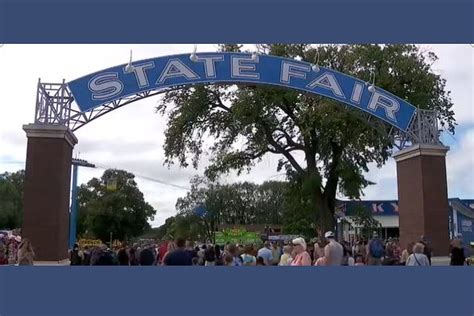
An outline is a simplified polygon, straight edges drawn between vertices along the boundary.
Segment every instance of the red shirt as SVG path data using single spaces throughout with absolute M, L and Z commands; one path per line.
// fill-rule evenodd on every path
M 168 243 L 167 242 L 163 243 L 159 248 L 158 261 L 161 265 L 162 261 L 162 260 L 164 256 L 167 252 L 168 247 Z

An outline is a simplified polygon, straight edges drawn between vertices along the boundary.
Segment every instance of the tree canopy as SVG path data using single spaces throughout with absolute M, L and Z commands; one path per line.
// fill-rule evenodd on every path
M 217 85 L 198 85 L 167 92 L 158 105 L 157 111 L 169 117 L 164 146 L 167 164 L 177 163 L 186 168 L 190 163 L 196 168 L 203 153 L 210 153 L 210 162 L 204 173 L 211 179 L 235 169 L 239 172 L 249 170 L 267 154 L 280 156 L 277 170 L 285 169 L 291 181 L 310 188 L 306 197 L 301 197 L 301 203 L 310 203 L 319 234 L 334 227 L 334 213 L 337 191 L 349 198 L 360 198 L 364 188 L 373 183 L 363 175 L 371 162 L 380 167 L 390 157 L 393 146 L 390 136 L 391 126 L 374 118 L 369 123 L 362 111 L 347 107 L 336 101 L 287 89 L 252 85 L 231 86 Z M 372 71 L 376 75 L 376 85 L 423 109 L 436 110 L 441 125 L 454 134 L 455 121 L 450 96 L 445 86 L 445 80 L 433 72 L 432 67 L 437 58 L 434 53 L 423 51 L 415 45 L 324 45 L 316 47 L 304 44 L 291 45 L 274 44 L 259 46 L 260 53 L 269 54 L 313 62 L 319 57 L 319 64 L 368 81 Z M 240 45 L 220 45 L 223 51 L 241 51 Z M 208 145 L 204 139 L 212 139 L 214 144 Z
M 165 238 L 184 237 L 193 240 L 213 240 L 214 232 L 219 230 L 219 226 L 224 224 L 237 225 L 281 225 L 285 233 L 292 234 L 299 234 L 310 238 L 315 236 L 314 214 L 311 203 L 307 199 L 308 193 L 301 189 L 300 184 L 286 181 L 270 181 L 259 184 L 247 182 L 240 182 L 228 184 L 221 184 L 202 177 L 196 176 L 191 181 L 191 189 L 184 197 L 178 198 L 176 205 L 177 215 L 168 218 L 164 224 L 147 232 L 143 237 Z
M 11 229 L 20 228 L 23 221 L 23 188 L 25 177 L 25 171 L 23 170 L 11 173 L 7 172 L 0 174 L 0 228 Z
M 194 177 L 191 181 L 191 190 L 185 196 L 177 200 L 176 207 L 178 214 L 173 224 L 175 229 L 174 235 L 181 235 L 185 228 L 179 232 L 178 226 L 183 224 L 185 218 L 188 222 L 184 226 L 188 225 L 191 231 L 196 222 L 195 232 L 189 232 L 193 235 L 199 234 L 207 239 L 213 240 L 213 234 L 217 229 L 218 225 L 227 224 L 241 225 L 256 224 L 281 224 L 284 218 L 287 183 L 283 182 L 270 181 L 262 184 L 243 182 L 228 184 L 219 184 L 202 177 Z
M 139 190 L 133 174 L 122 170 L 108 169 L 103 174 L 101 178 L 93 178 L 86 184 L 81 185 L 78 192 L 78 236 L 87 232 L 102 240 L 108 240 L 111 232 L 114 239 L 125 240 L 142 234 L 146 231 L 150 229 L 149 220 L 152 220 L 157 211 L 149 204 L 145 201 L 143 193 Z M 116 184 L 112 188 L 106 185 L 112 181 Z
M 373 232 L 381 228 L 381 223 L 374 218 L 372 213 L 370 209 L 368 209 L 362 205 L 357 205 L 354 210 L 354 215 L 353 213 L 352 219 L 353 223 L 360 228 L 360 234 L 366 238 L 370 238 L 373 236 Z

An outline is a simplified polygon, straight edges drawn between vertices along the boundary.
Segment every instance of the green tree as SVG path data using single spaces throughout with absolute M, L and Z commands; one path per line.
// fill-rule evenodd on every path
M 25 177 L 25 171 L 23 170 L 11 173 L 7 172 L 0 174 L 0 228 L 11 229 L 20 228 L 23 221 L 23 189 Z
M 291 179 L 301 184 L 310 183 L 313 188 L 309 198 L 319 234 L 334 227 L 334 214 L 337 191 L 350 198 L 359 198 L 364 188 L 372 183 L 363 176 L 371 162 L 381 167 L 389 157 L 393 148 L 390 136 L 391 126 L 377 119 L 368 122 L 362 111 L 347 107 L 334 100 L 279 88 L 249 85 L 227 87 L 222 85 L 198 85 L 167 92 L 157 108 L 158 113 L 167 114 L 169 119 L 164 147 L 167 163 L 171 164 L 177 161 L 183 168 L 191 164 L 196 168 L 203 152 L 211 153 L 210 164 L 204 173 L 212 179 L 231 170 L 247 171 L 267 154 L 273 154 L 281 157 L 277 169 L 285 168 Z M 372 70 L 376 75 L 376 85 L 423 109 L 437 110 L 441 125 L 454 132 L 455 123 L 450 96 L 445 87 L 445 80 L 433 72 L 431 67 L 437 58 L 433 52 L 422 52 L 416 45 L 327 45 L 316 47 L 304 44 L 290 45 L 275 44 L 259 46 L 262 53 L 315 62 L 318 51 L 319 64 L 368 81 Z M 222 45 L 221 50 L 240 51 L 240 45 Z M 214 144 L 206 148 L 203 141 L 210 137 L 214 139 Z
M 150 229 L 149 220 L 153 220 L 153 217 L 156 213 L 153 207 L 145 201 L 143 194 L 138 188 L 133 174 L 122 170 L 108 169 L 104 173 L 100 179 L 94 178 L 90 180 L 87 184 L 81 186 L 78 193 L 78 210 L 79 214 L 78 223 L 78 236 L 87 232 L 92 233 L 95 237 L 105 241 L 110 238 L 110 233 L 112 233 L 114 239 L 124 240 L 141 235 Z M 116 188 L 109 189 L 106 184 L 112 179 L 116 181 Z
M 285 193 L 287 188 L 287 183 L 273 181 L 264 183 L 260 185 L 248 182 L 236 183 L 228 184 L 224 185 L 210 181 L 203 177 L 194 177 L 191 181 L 191 190 L 183 197 L 178 199 L 176 205 L 180 218 L 185 218 L 201 226 L 203 230 L 199 233 L 196 229 L 196 234 L 200 234 L 207 239 L 213 240 L 214 233 L 220 224 L 236 224 L 240 225 L 253 224 L 281 224 L 284 212 Z M 200 214 L 196 211 L 200 207 L 204 209 L 204 213 Z
M 168 239 L 170 238 L 169 234 L 170 234 L 172 224 L 176 221 L 176 218 L 177 217 L 173 216 L 166 219 L 164 224 L 158 227 L 151 228 L 151 229 L 146 232 L 141 236 L 139 237 L 147 239 L 150 238 L 160 240 L 164 239 Z
M 360 234 L 367 238 L 371 238 L 373 232 L 381 228 L 381 223 L 374 218 L 372 213 L 370 209 L 368 209 L 362 205 L 357 205 L 354 209 L 354 213 L 351 217 L 352 221 L 356 226 L 360 227 Z
M 291 234 L 300 234 L 308 238 L 314 237 L 315 233 L 315 226 L 314 228 L 317 213 L 314 212 L 313 192 L 318 189 L 319 183 L 308 178 L 305 179 L 297 177 L 293 178 L 290 177 L 289 185 L 285 195 L 285 209 L 286 211 L 284 215 L 283 228 L 286 233 Z

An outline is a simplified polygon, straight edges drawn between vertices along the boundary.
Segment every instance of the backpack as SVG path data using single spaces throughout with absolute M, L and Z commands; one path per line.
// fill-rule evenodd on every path
M 373 258 L 380 258 L 383 256 L 384 248 L 380 240 L 376 239 L 372 241 L 370 245 L 370 252 Z

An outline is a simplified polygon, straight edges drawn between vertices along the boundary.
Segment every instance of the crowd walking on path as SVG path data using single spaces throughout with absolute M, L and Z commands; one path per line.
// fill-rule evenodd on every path
M 382 240 L 375 232 L 370 240 L 356 240 L 351 243 L 344 241 L 337 241 L 333 232 L 327 231 L 323 239 L 315 239 L 309 243 L 302 237 L 295 238 L 290 242 L 275 242 L 265 241 L 261 247 L 252 244 L 242 245 L 238 244 L 214 245 L 210 243 L 198 245 L 194 242 L 180 238 L 173 241 L 167 241 L 159 244 L 151 243 L 143 245 L 122 243 L 118 249 L 110 249 L 106 244 L 96 247 L 87 247 L 81 248 L 77 243 L 70 251 L 69 257 L 71 266 L 98 265 L 144 266 L 324 266 L 370 266 L 387 265 L 410 266 L 431 266 L 433 250 L 427 238 L 422 235 L 419 241 L 409 243 L 403 251 L 397 238 Z M 35 255 L 33 246 L 28 239 L 17 236 L 13 238 L 7 238 L 0 234 L 0 265 L 34 265 Z M 460 266 L 471 263 L 466 254 L 460 238 L 454 238 L 451 243 L 450 250 L 450 265 Z M 474 250 L 474 243 L 470 245 Z
M 265 241 L 261 247 L 250 244 L 245 245 L 233 244 L 228 244 L 224 246 L 209 244 L 198 245 L 193 242 L 179 238 L 173 241 L 164 242 L 158 245 L 151 244 L 140 247 L 136 244 L 129 246 L 123 243 L 120 249 L 113 251 L 105 246 L 80 252 L 76 246 L 73 250 L 71 264 L 83 262 L 88 265 L 116 264 L 121 265 L 196 266 L 379 266 L 383 265 L 402 266 L 430 266 L 433 251 L 426 237 L 421 236 L 419 241 L 410 243 L 403 251 L 397 238 L 382 240 L 375 232 L 369 241 L 357 240 L 351 243 L 344 241 L 337 241 L 334 233 L 328 230 L 322 239 L 313 240 L 309 245 L 303 237 L 296 238 L 287 243 Z M 467 261 L 460 239 L 453 239 L 451 247 L 451 265 L 463 265 Z

